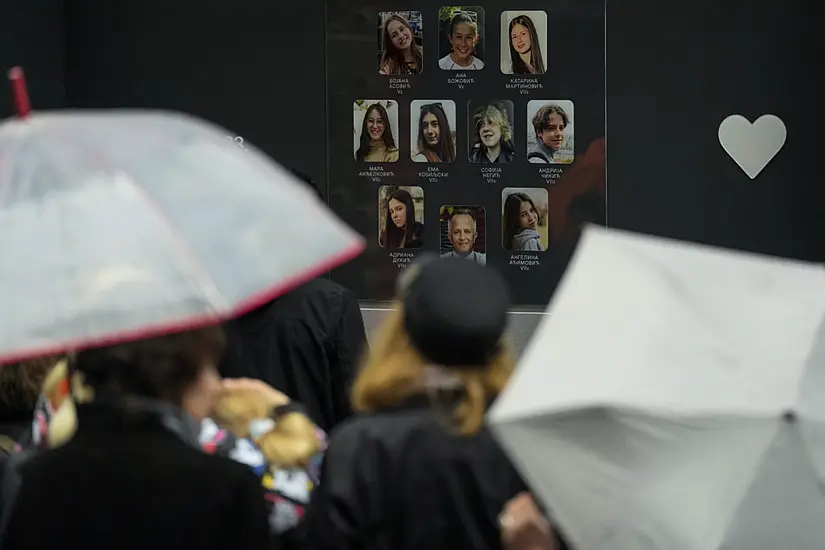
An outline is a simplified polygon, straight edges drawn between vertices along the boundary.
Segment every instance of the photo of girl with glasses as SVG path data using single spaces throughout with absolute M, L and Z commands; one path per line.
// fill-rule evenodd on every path
M 379 73 L 385 75 L 401 75 L 420 74 L 423 69 L 423 50 L 422 46 L 423 38 L 421 13 L 417 11 L 407 12 L 379 12 L 378 19 L 379 58 L 378 66 Z
M 501 71 L 505 74 L 527 75 L 538 74 L 544 74 L 546 70 L 543 52 L 547 51 L 547 14 L 543 11 L 534 11 L 518 12 L 506 11 L 502 13 L 501 24 L 502 28 Z
M 356 161 L 377 163 L 398 161 L 399 155 L 398 144 L 398 102 L 391 100 L 356 100 L 353 105 L 354 156 Z
M 456 139 L 453 129 L 456 125 L 456 110 L 454 101 L 450 100 L 435 101 L 427 100 L 413 100 L 411 104 L 411 158 L 415 162 L 450 163 L 455 162 L 456 154 Z
M 481 34 L 483 30 L 483 8 L 477 7 L 447 6 L 439 8 L 439 27 L 440 31 L 439 50 L 441 58 L 439 62 L 439 68 L 443 70 L 479 70 L 484 68 L 483 53 L 483 38 Z

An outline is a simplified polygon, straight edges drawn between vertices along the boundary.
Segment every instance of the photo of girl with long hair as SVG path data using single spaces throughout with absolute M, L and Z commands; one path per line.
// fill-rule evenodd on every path
M 482 7 L 444 6 L 439 9 L 439 68 L 443 70 L 480 70 L 484 68 L 484 46 L 483 42 L 484 12 Z
M 379 54 L 378 67 L 379 73 L 385 75 L 408 75 L 421 73 L 423 69 L 423 36 L 421 11 L 406 11 L 404 12 L 382 12 L 378 14 L 378 50 Z
M 528 252 L 542 252 L 548 248 L 549 232 L 547 220 L 548 204 L 548 195 L 546 189 L 536 188 L 505 188 L 502 192 L 502 245 L 505 250 Z
M 527 75 L 538 74 L 544 74 L 546 70 L 544 53 L 547 49 L 547 14 L 543 11 L 503 11 L 501 17 L 501 71 L 505 74 Z
M 423 246 L 424 220 L 424 192 L 421 187 L 413 186 L 381 186 L 378 191 L 379 223 L 379 245 L 384 248 L 405 249 L 415 249 Z
M 414 162 L 453 163 L 456 158 L 456 137 L 453 129 L 456 125 L 456 113 L 455 102 L 451 100 L 413 100 L 411 104 L 411 157 Z
M 398 142 L 399 144 L 398 127 L 398 103 L 393 100 L 356 100 L 353 104 L 354 157 L 356 161 L 376 163 L 389 162 L 397 162 L 399 157 Z
M 470 144 L 469 159 L 471 163 L 511 163 L 515 155 L 515 149 L 513 139 L 513 126 L 514 110 L 513 103 L 507 99 L 500 101 L 470 101 L 468 107 Z

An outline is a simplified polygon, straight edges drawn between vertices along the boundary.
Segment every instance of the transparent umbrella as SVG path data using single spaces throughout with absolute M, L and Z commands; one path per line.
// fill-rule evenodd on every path
M 0 364 L 50 352 L 118 342 L 211 323 L 238 315 L 356 256 L 364 247 L 363 239 L 332 214 L 310 189 L 286 170 L 254 150 L 238 148 L 221 128 L 181 114 L 134 111 L 65 111 L 11 119 L 0 126 Z

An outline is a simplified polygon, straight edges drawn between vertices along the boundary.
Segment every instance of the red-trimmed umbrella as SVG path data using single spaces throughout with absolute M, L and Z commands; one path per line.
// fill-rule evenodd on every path
M 240 314 L 356 256 L 365 246 L 362 238 L 334 216 L 307 186 L 264 155 L 251 149 L 243 150 L 225 137 L 229 132 L 186 115 L 145 111 L 70 111 L 29 114 L 21 72 L 13 71 L 19 116 L 0 125 L 0 364 L 53 352 L 120 342 L 218 322 Z

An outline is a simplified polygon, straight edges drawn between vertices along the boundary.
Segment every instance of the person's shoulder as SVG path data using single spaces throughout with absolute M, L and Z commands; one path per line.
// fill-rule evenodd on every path
M 474 60 L 472 65 L 474 69 L 479 70 L 483 69 L 485 65 L 484 61 L 474 56 Z
M 433 415 L 427 406 L 399 406 L 366 413 L 361 413 L 349 418 L 337 426 L 330 437 L 328 450 L 333 447 L 345 447 L 361 445 L 384 446 L 392 446 L 394 441 L 403 440 L 407 435 L 423 428 L 428 429 L 433 423 Z
M 441 58 L 438 63 L 440 69 L 445 70 L 447 70 L 451 68 L 452 62 L 449 54 L 447 54 L 447 55 Z
M 319 278 L 309 282 L 304 292 L 322 294 L 329 297 L 332 297 L 338 301 L 343 302 L 353 303 L 357 304 L 357 297 L 350 289 L 336 282 L 326 278 Z
M 34 452 L 21 467 L 27 483 L 33 486 L 39 483 L 53 484 L 59 478 L 68 481 L 88 470 L 96 469 L 100 460 L 119 464 L 119 468 L 136 473 L 134 478 L 144 478 L 148 475 L 159 478 L 193 478 L 226 486 L 235 482 L 249 481 L 251 473 L 248 468 L 222 456 L 208 454 L 199 448 L 176 438 L 165 436 L 130 440 L 126 438 L 114 438 L 110 445 L 97 446 L 92 457 L 86 442 L 71 441 L 55 449 Z M 161 457 L 165 468 L 158 472 L 155 466 Z M 115 473 L 107 468 L 105 472 L 99 472 L 103 478 Z
M 224 455 L 214 454 L 208 454 L 204 452 L 198 452 L 199 458 L 198 460 L 204 470 L 222 471 L 227 478 L 239 483 L 247 483 L 251 481 L 257 483 L 258 479 L 253 470 L 249 465 Z
M 317 299 L 334 299 L 338 301 L 347 300 L 355 300 L 355 295 L 347 288 L 325 277 L 320 277 L 311 280 L 294 289 L 280 298 L 276 302 L 285 303 Z

